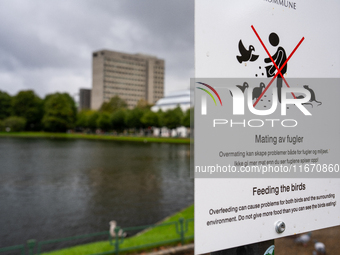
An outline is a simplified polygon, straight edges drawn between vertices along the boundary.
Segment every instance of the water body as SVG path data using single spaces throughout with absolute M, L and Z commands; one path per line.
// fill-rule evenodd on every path
M 22 244 L 29 239 L 35 239 L 39 241 L 109 230 L 109 221 L 116 220 L 119 226 L 125 227 L 152 224 L 177 211 L 193 203 L 194 199 L 193 181 L 189 176 L 189 145 L 101 141 L 81 140 L 46 139 L 21 138 L 0 138 L 0 247 Z

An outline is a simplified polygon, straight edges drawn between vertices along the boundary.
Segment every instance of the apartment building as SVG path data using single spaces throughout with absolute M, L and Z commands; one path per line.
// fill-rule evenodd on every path
M 93 52 L 93 79 L 91 97 L 91 109 L 98 110 L 103 102 L 108 102 L 113 96 L 117 95 L 126 101 L 129 108 L 135 107 L 140 99 L 146 100 L 149 104 L 153 104 L 163 97 L 164 93 L 164 60 L 160 59 L 156 57 L 142 54 L 130 54 L 106 50 Z

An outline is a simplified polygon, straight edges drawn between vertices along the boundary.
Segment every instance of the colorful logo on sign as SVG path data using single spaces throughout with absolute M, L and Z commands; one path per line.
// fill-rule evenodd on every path
M 205 83 L 200 82 L 196 82 L 198 83 L 205 86 L 215 93 L 215 94 L 219 100 L 219 101 L 222 107 L 222 102 L 220 97 L 216 90 L 211 86 Z M 206 92 L 206 93 L 210 95 L 214 102 L 216 106 L 217 105 L 216 101 L 212 94 L 207 90 L 200 87 L 197 87 L 197 88 L 202 90 Z

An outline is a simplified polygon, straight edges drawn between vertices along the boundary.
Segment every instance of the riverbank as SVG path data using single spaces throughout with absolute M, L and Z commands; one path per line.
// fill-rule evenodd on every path
M 157 224 L 162 226 L 157 226 L 147 229 L 136 235 L 125 239 L 120 245 L 120 250 L 124 251 L 131 253 L 135 252 L 149 249 L 155 247 L 160 247 L 159 243 L 165 240 L 175 240 L 178 236 L 175 225 L 171 224 L 174 222 L 178 222 L 182 217 L 185 220 L 194 218 L 194 205 L 192 205 L 171 216 L 166 218 Z M 107 241 L 101 241 L 88 244 L 75 246 L 70 248 L 44 253 L 44 255 L 78 255 L 110 253 L 111 250 L 113 254 L 114 247 Z M 184 228 L 188 230 L 184 233 L 187 238 L 186 242 L 192 242 L 194 233 L 194 224 L 193 219 L 184 224 Z M 148 248 L 143 249 L 139 248 L 132 248 L 135 247 L 139 247 L 148 245 L 149 244 Z M 179 242 L 175 242 L 175 244 Z
M 38 132 L 0 132 L 0 137 L 11 137 L 34 138 L 38 138 L 61 139 L 78 139 L 97 140 L 120 141 L 134 142 L 138 142 L 149 143 L 147 142 L 156 143 L 163 143 L 184 144 L 190 144 L 190 138 L 178 138 L 156 137 L 132 136 L 118 136 L 110 134 L 94 134 L 72 133 L 60 133 Z

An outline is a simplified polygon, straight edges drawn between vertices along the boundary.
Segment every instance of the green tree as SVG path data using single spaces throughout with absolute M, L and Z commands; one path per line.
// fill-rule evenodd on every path
M 11 114 L 12 109 L 11 107 L 12 101 L 12 97 L 8 94 L 5 92 L 0 91 L 0 120 L 2 120 L 10 116 Z
M 125 122 L 127 126 L 127 127 L 136 129 L 143 128 L 144 126 L 144 125 L 141 121 L 141 119 L 143 115 L 144 111 L 142 109 L 135 107 L 137 108 L 135 108 L 131 110 L 127 111 L 127 113 L 125 117 Z
M 180 107 L 179 106 L 175 108 L 167 111 L 165 112 L 163 117 L 164 125 L 171 130 L 181 126 L 183 115 L 183 113 Z
M 150 127 L 158 127 L 159 125 L 159 118 L 158 114 L 150 110 L 146 110 L 141 118 L 141 122 L 145 125 L 143 126 Z
M 84 110 L 80 111 L 77 115 L 76 126 L 79 128 L 83 128 L 83 129 L 87 128 L 88 117 L 89 113 L 88 115 L 88 110 Z
M 122 132 L 127 126 L 125 123 L 125 118 L 127 111 L 124 109 L 117 109 L 111 116 L 111 118 L 112 128 L 118 132 Z
M 119 109 L 123 108 L 127 108 L 127 103 L 117 95 L 113 97 L 107 102 L 104 102 L 101 106 L 99 110 L 101 112 L 105 112 L 112 113 Z
M 75 124 L 77 111 L 76 110 L 76 106 L 74 101 L 70 95 L 66 93 L 57 93 L 46 96 L 44 106 L 44 115 L 42 121 L 45 130 L 55 132 L 64 132 L 69 129 L 73 128 Z
M 87 128 L 91 129 L 94 132 L 96 130 L 97 126 L 97 120 L 99 116 L 99 113 L 96 111 L 91 110 L 93 111 L 88 111 L 87 114 Z
M 146 100 L 142 98 L 143 99 L 140 99 L 137 103 L 136 107 L 144 110 L 150 110 L 150 109 L 152 106 L 152 104 L 149 104 Z
M 21 91 L 13 97 L 12 102 L 12 115 L 22 117 L 26 119 L 26 125 L 25 130 L 37 130 L 41 129 L 41 120 L 43 116 L 43 100 L 38 97 L 31 89 L 26 91 Z
M 189 110 L 188 108 L 184 114 L 182 121 L 182 125 L 187 128 L 191 127 L 190 126 L 190 114 L 193 114 L 193 108 L 189 108 Z
M 22 117 L 12 116 L 5 119 L 2 124 L 5 129 L 9 128 L 8 129 L 8 131 L 15 132 L 23 131 L 25 129 L 26 123 L 26 119 Z
M 144 134 L 148 134 L 149 136 L 150 132 L 152 135 L 153 128 L 159 126 L 159 121 L 158 114 L 150 110 L 146 110 L 141 118 L 141 122 L 143 123 L 146 128 L 147 126 L 147 131 L 144 130 Z
M 109 131 L 111 128 L 112 127 L 110 118 L 110 114 L 105 112 L 101 113 L 100 113 L 98 118 L 97 119 L 96 124 L 97 122 L 97 127 L 104 131 Z
M 161 127 L 165 126 L 164 121 L 164 111 L 163 113 L 162 109 L 159 109 L 157 112 L 158 117 L 159 127 Z

